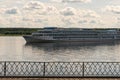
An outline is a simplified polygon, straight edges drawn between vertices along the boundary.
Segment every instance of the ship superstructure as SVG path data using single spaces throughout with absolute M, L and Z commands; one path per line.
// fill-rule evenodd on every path
M 77 28 L 64 28 L 50 27 L 46 27 L 44 28 L 43 28 L 39 30 L 36 32 L 32 33 L 32 35 L 29 35 L 23 36 L 27 42 L 70 42 L 68 41 L 73 42 L 95 42 L 108 41 L 112 41 L 119 40 L 120 38 L 120 31 L 117 29 L 93 29 Z

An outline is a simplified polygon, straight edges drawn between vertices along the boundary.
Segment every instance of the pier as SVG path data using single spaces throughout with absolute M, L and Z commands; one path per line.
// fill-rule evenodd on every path
M 29 62 L 25 61 L 21 62 L 16 61 L 12 62 L 14 61 L 3 61 L 5 62 L 0 62 L 0 77 L 3 78 L 119 78 L 120 76 L 120 62 Z

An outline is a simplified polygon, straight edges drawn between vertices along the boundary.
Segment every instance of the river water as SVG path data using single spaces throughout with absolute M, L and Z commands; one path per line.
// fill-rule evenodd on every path
M 87 62 L 91 61 L 96 62 L 96 61 L 101 62 L 99 61 L 110 62 L 119 62 L 120 60 L 120 43 L 104 43 L 100 44 L 96 43 L 42 43 L 26 44 L 26 42 L 23 37 L 12 37 L 6 36 L 8 37 L 0 37 L 0 61 L 39 61 L 43 62 L 44 61 L 48 62 L 53 61 L 74 61 Z

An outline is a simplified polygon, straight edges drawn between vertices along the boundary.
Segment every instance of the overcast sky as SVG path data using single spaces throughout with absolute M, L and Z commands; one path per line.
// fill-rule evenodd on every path
M 58 27 L 72 27 L 89 28 L 111 28 L 120 28 L 120 0 L 0 0 L 0 27 L 40 27 L 53 26 Z

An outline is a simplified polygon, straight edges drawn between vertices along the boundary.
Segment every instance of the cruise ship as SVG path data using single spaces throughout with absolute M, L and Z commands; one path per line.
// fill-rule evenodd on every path
M 78 28 L 66 28 L 50 27 L 45 27 L 37 31 L 32 33 L 31 35 L 27 35 L 23 36 L 27 43 L 31 43 L 44 42 L 104 42 L 119 41 L 120 39 L 120 30 L 118 29 L 94 29 Z

